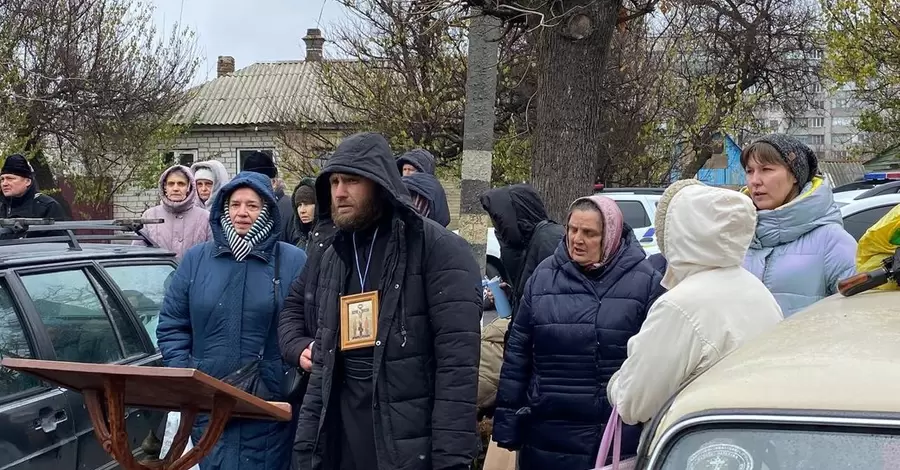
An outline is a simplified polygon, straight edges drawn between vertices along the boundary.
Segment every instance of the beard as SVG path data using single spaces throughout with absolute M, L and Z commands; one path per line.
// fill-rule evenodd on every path
M 381 216 L 383 212 L 381 204 L 374 201 L 369 201 L 359 205 L 356 212 L 349 214 L 339 214 L 336 207 L 332 202 L 331 211 L 332 220 L 337 228 L 343 231 L 350 232 L 356 232 L 367 228 L 374 224 Z

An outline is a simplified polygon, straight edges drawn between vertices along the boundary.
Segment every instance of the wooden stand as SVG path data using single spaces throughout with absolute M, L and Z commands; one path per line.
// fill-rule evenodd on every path
M 184 470 L 192 467 L 210 453 L 222 434 L 228 421 L 233 417 L 287 421 L 291 420 L 291 408 L 289 404 L 268 402 L 235 388 L 194 369 L 104 365 L 6 358 L 2 362 L 2 366 L 36 376 L 43 380 L 82 393 L 98 440 L 104 449 L 126 470 L 147 470 L 151 469 Z M 137 462 L 130 448 L 125 423 L 126 407 L 182 412 L 180 425 L 165 459 L 154 463 Z M 191 450 L 183 455 L 197 414 L 210 414 L 210 420 L 201 438 Z

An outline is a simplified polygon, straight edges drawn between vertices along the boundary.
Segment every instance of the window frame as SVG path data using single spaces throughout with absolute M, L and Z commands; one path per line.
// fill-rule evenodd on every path
M 183 165 L 189 167 L 199 161 L 199 149 L 195 148 L 186 148 L 180 149 L 161 150 L 159 153 L 160 158 L 167 166 L 178 165 Z M 189 154 L 192 156 L 192 160 L 190 164 L 184 165 L 179 158 L 174 158 L 178 154 Z M 172 154 L 172 161 L 168 160 L 168 154 Z
M 619 209 L 623 212 L 623 219 L 632 229 L 636 229 L 654 225 L 646 206 L 643 201 L 635 199 L 613 199 L 619 205 Z M 637 226 L 632 226 L 632 224 L 628 222 L 627 217 L 624 212 L 620 204 L 623 203 L 633 203 L 639 205 L 644 215 L 644 221 L 648 224 Z
M 22 304 L 19 300 L 19 295 L 16 288 L 13 283 L 9 281 L 15 278 L 15 276 L 10 276 L 5 272 L 0 272 L 0 290 L 5 287 L 10 299 L 13 309 L 30 347 L 33 359 L 43 359 L 42 354 L 41 341 L 33 324 L 32 320 Z M 4 396 L 0 395 L 0 406 L 18 401 L 24 398 L 35 396 L 52 391 L 56 387 L 42 380 L 38 379 L 38 385 L 9 395 Z M 46 332 L 41 324 L 39 330 Z M 45 339 L 49 342 L 49 336 Z
M 847 219 L 865 214 L 877 210 L 884 210 L 884 211 L 866 230 L 883 217 L 893 208 L 897 205 L 895 204 L 883 204 L 881 205 L 873 206 L 846 216 L 842 216 L 842 223 Z M 855 234 L 846 229 L 846 224 L 844 224 L 846 232 L 855 238 L 854 239 L 858 242 L 865 233 L 865 230 L 860 235 L 858 239 Z M 853 228 L 852 224 L 850 228 Z
M 265 153 L 266 152 L 271 152 L 271 156 L 276 167 L 277 167 L 278 163 L 278 158 L 277 149 L 273 146 L 271 147 L 241 147 L 235 148 L 235 155 L 237 163 L 238 172 L 243 171 L 243 165 L 244 163 L 241 157 L 241 152 L 250 152 L 257 151 Z
M 26 276 L 46 274 L 57 272 L 79 270 L 84 274 L 94 291 L 112 328 L 120 349 L 121 358 L 107 364 L 127 364 L 148 356 L 147 347 L 149 339 L 141 326 L 137 331 L 138 336 L 142 341 L 144 351 L 138 354 L 127 355 L 118 324 L 112 318 L 108 303 L 97 290 L 104 287 L 102 283 L 98 283 L 97 274 L 97 264 L 93 261 L 78 261 L 74 262 L 42 266 L 31 266 L 14 269 L 15 276 L 21 287 L 21 304 L 28 309 L 44 335 L 48 349 L 44 351 L 45 359 L 57 360 L 56 351 L 38 310 L 34 304 L 34 300 L 26 288 L 22 278 Z M 118 302 L 119 308 L 127 318 L 127 322 L 132 328 L 136 328 L 133 312 L 121 305 L 120 294 L 113 294 L 114 299 Z M 115 291 L 119 289 L 111 289 Z
M 150 259 L 142 258 L 143 259 L 118 260 L 99 262 L 95 262 L 100 277 L 102 277 L 105 283 L 110 286 L 114 296 L 118 304 L 123 306 L 123 310 L 127 311 L 131 322 L 133 322 L 139 330 L 140 335 L 145 344 L 145 350 L 149 350 L 154 354 L 159 352 L 158 347 L 154 347 L 151 340 L 144 327 L 138 319 L 137 313 L 124 296 L 120 288 L 106 268 L 111 267 L 128 267 L 158 265 L 170 266 L 176 271 L 178 267 L 178 263 L 173 260 Z

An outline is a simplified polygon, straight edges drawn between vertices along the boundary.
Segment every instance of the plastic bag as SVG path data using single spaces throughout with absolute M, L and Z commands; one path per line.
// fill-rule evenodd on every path
M 859 241 L 856 256 L 856 267 L 858 274 L 878 269 L 885 258 L 892 256 L 900 244 L 900 204 L 890 211 L 866 231 Z M 890 282 L 876 288 L 882 290 L 898 290 L 898 284 Z
M 160 452 L 160 459 L 164 459 L 172 444 L 180 424 L 180 412 L 168 412 L 165 430 Z M 184 452 L 185 454 L 193 447 L 191 440 L 189 436 Z M 187 470 L 199 470 L 199 463 L 189 469 Z
M 616 406 L 613 407 L 609 420 L 604 430 L 596 460 L 594 470 L 634 470 L 636 467 L 636 458 L 621 460 L 621 437 L 622 423 Z M 612 464 L 607 466 L 603 466 L 612 453 Z

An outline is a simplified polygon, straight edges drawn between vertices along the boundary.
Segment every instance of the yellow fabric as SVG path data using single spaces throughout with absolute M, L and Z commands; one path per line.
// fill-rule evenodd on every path
M 892 256 L 898 245 L 892 243 L 892 239 L 897 240 L 897 234 L 900 229 L 900 205 L 898 205 L 867 230 L 858 243 L 856 258 L 857 272 L 861 273 L 875 270 L 879 268 L 885 258 Z M 890 282 L 878 287 L 879 290 L 898 290 L 898 284 Z

